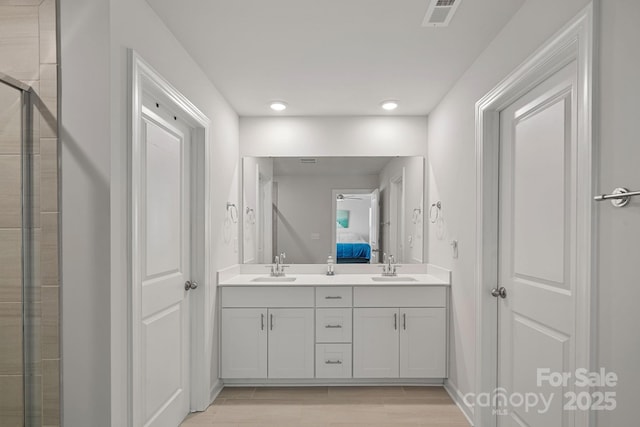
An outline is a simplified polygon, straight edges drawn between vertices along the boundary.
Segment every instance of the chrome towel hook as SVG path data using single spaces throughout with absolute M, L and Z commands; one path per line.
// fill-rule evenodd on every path
M 431 205 L 429 211 L 429 219 L 431 223 L 436 223 L 436 222 L 440 216 L 440 212 L 442 207 L 442 205 L 440 201 L 438 201 L 432 204 Z
M 232 202 L 227 202 L 226 206 L 227 212 L 231 221 L 236 224 L 238 220 L 238 210 L 235 204 L 231 203 Z

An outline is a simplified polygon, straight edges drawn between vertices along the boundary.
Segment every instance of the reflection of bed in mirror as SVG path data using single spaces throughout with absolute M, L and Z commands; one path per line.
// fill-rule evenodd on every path
M 342 232 L 339 230 L 337 234 L 337 245 L 336 249 L 337 259 L 337 263 L 370 263 L 371 257 L 371 247 L 365 238 L 366 237 L 350 232 Z

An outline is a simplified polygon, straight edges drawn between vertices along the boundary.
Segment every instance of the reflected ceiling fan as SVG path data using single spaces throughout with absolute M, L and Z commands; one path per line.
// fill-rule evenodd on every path
M 351 200 L 363 200 L 365 199 L 356 195 L 351 195 L 347 194 L 347 195 L 341 193 L 336 196 L 336 200 L 338 201 Z

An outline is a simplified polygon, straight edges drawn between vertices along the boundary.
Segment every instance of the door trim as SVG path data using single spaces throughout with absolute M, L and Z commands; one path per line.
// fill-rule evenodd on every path
M 212 282 L 210 228 L 210 172 L 208 159 L 210 155 L 209 138 L 210 120 L 192 103 L 148 64 L 134 50 L 128 49 L 130 107 L 128 167 L 128 198 L 129 204 L 127 209 L 129 257 L 127 295 L 128 307 L 122 307 L 121 313 L 127 313 L 125 337 L 113 335 L 116 347 L 126 349 L 127 359 L 124 364 L 116 357 L 112 358 L 113 376 L 119 372 L 126 377 L 126 408 L 128 426 L 141 425 L 139 385 L 140 348 L 135 344 L 140 341 L 141 299 L 140 289 L 133 286 L 140 273 L 140 265 L 134 254 L 139 252 L 139 227 L 141 180 L 142 145 L 140 129 L 142 118 L 143 93 L 149 94 L 183 119 L 192 129 L 191 150 L 191 260 L 192 280 L 196 280 L 201 286 L 188 293 L 190 300 L 190 410 L 204 410 L 209 404 L 209 389 L 212 331 L 211 310 L 209 305 Z
M 476 363 L 475 371 L 476 394 L 494 391 L 497 386 L 497 361 L 498 321 L 496 301 L 490 294 L 490 289 L 496 286 L 498 281 L 498 234 L 499 156 L 499 113 L 518 98 L 572 61 L 576 61 L 578 66 L 577 105 L 578 159 L 578 180 L 580 184 L 577 192 L 578 236 L 576 306 L 576 367 L 594 368 L 595 316 L 591 315 L 596 301 L 593 297 L 595 214 L 592 198 L 595 188 L 593 97 L 594 73 L 594 9 L 591 3 L 514 71 L 476 103 L 476 231 L 477 235 L 475 284 L 476 292 Z M 491 408 L 476 407 L 473 411 L 475 427 L 488 427 L 496 425 L 497 420 Z M 588 426 L 593 424 L 593 416 L 586 412 L 576 412 L 576 426 Z

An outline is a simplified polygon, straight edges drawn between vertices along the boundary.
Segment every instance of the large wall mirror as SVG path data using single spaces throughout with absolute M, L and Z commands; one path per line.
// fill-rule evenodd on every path
M 286 252 L 286 263 L 325 263 L 329 254 L 339 263 L 383 263 L 383 254 L 392 255 L 400 263 L 423 263 L 424 157 L 316 157 L 312 158 L 284 157 L 244 157 L 243 164 L 242 247 L 244 263 L 272 263 L 275 255 Z

